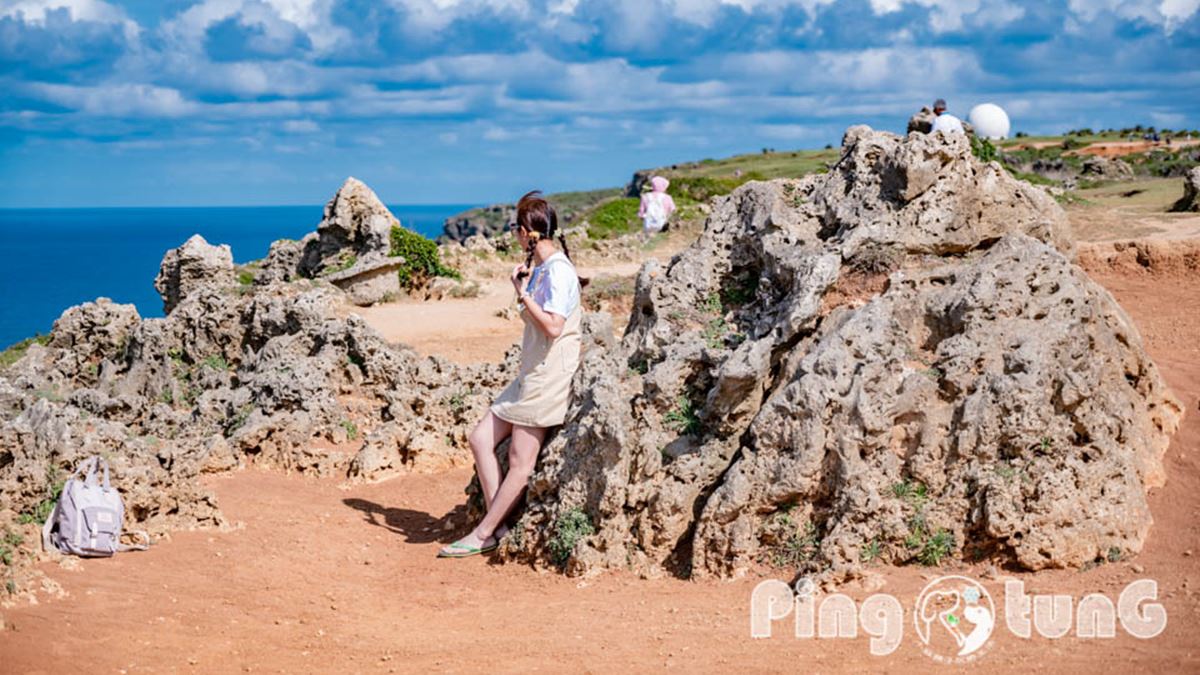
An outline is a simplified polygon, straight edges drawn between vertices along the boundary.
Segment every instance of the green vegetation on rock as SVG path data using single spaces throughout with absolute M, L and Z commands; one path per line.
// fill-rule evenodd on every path
M 443 264 L 440 259 L 437 243 L 401 226 L 392 226 L 391 231 L 391 246 L 390 255 L 404 257 L 405 262 L 398 272 L 401 286 L 407 289 L 418 288 L 434 277 L 446 277 L 461 279 L 461 275 L 458 271 Z
M 22 358 L 33 344 L 46 345 L 50 341 L 50 336 L 41 334 L 28 338 L 12 345 L 0 353 L 0 368 L 5 368 L 14 364 Z
M 558 565 L 564 565 L 569 560 L 578 541 L 594 533 L 595 529 L 586 513 L 580 508 L 576 507 L 568 510 L 559 516 L 555 524 L 553 535 L 549 542 L 548 547 L 551 559 Z

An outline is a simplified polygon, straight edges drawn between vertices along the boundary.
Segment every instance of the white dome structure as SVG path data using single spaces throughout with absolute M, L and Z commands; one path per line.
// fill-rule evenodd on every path
M 978 136 L 990 139 L 1003 139 L 1009 136 L 1011 125 L 1007 113 L 998 105 L 991 103 L 983 103 L 972 108 L 969 114 L 969 121 Z

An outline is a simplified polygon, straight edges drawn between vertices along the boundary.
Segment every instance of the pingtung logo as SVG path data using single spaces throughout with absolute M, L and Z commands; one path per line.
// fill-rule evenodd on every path
M 968 663 L 982 655 L 995 629 L 997 616 L 995 604 L 990 594 L 979 582 L 964 576 L 952 575 L 937 578 L 930 582 L 918 596 L 913 614 L 914 624 L 923 651 L 934 660 L 944 663 Z
M 966 576 L 950 575 L 937 578 L 925 586 L 911 607 L 919 648 L 930 658 L 942 664 L 972 664 L 990 650 L 1001 615 L 1009 632 L 1018 639 L 1030 639 L 1034 632 L 1048 639 L 1060 639 L 1072 634 L 1079 639 L 1110 639 L 1116 637 L 1118 623 L 1130 636 L 1149 640 L 1161 634 L 1167 626 L 1167 610 L 1158 601 L 1157 581 L 1142 578 L 1129 583 L 1115 600 L 1101 593 L 1090 593 L 1077 602 L 1071 595 L 1026 595 L 1024 581 L 1010 578 L 1004 582 L 1002 615 L 988 590 L 980 582 Z M 842 593 L 821 594 L 812 580 L 803 577 L 794 588 L 779 580 L 764 580 L 755 587 L 750 601 L 750 635 L 754 638 L 771 638 L 774 622 L 793 616 L 795 639 L 857 639 L 862 633 L 869 637 L 870 654 L 883 657 L 895 652 L 902 642 L 906 622 L 902 603 L 891 594 L 877 593 L 859 602 Z

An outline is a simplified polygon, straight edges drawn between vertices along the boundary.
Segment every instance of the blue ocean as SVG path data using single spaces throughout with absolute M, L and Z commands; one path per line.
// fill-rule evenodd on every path
M 6 264 L 0 267 L 0 349 L 32 335 L 49 332 L 55 320 L 67 307 L 102 297 L 136 305 L 142 317 L 162 317 L 162 303 L 152 284 L 164 253 L 198 232 L 212 244 L 230 244 L 236 262 L 241 263 L 265 257 L 272 241 L 282 238 L 297 239 L 314 230 L 322 217 L 323 205 L 312 206 L 157 208 L 0 209 L 0 249 Z M 474 205 L 405 205 L 389 207 L 405 226 L 432 238 L 441 235 L 443 220 Z

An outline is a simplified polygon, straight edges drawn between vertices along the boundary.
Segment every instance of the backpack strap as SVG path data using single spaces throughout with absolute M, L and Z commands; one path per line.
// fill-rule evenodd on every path
M 50 514 L 43 525 L 42 532 L 42 538 L 43 550 L 47 552 L 58 551 L 57 547 L 54 545 L 53 536 L 53 531 L 57 521 L 57 517 L 59 510 L 59 503 L 56 502 Z
M 87 459 L 81 464 L 72 477 L 82 474 L 82 481 L 84 485 L 91 487 L 98 487 L 99 485 L 97 478 L 98 471 L 100 467 L 101 458 L 97 455 L 93 455 Z

